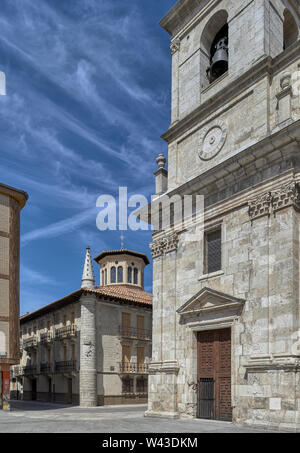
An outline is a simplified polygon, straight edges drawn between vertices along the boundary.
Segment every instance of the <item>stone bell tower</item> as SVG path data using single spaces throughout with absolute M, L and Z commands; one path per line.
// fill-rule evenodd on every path
M 231 420 L 239 424 L 296 430 L 300 428 L 300 356 L 298 335 L 300 331 L 299 298 L 300 245 L 299 241 L 300 219 L 300 56 L 299 28 L 300 20 L 300 1 L 285 0 L 244 0 L 237 2 L 226 0 L 184 0 L 178 2 L 162 20 L 161 25 L 171 36 L 172 70 L 172 102 L 170 127 L 163 137 L 168 144 L 168 173 L 163 195 L 203 195 L 205 200 L 204 231 L 199 240 L 189 238 L 196 226 L 192 218 L 186 224 L 178 223 L 163 231 L 155 231 L 151 247 L 154 261 L 153 362 L 151 368 L 148 416 L 191 417 Z

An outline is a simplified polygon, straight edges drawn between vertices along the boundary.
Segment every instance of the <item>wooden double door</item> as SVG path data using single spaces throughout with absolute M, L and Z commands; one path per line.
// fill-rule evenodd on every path
M 232 421 L 231 390 L 231 329 L 218 330 L 198 333 L 198 386 L 197 417 L 200 418 L 228 421 Z

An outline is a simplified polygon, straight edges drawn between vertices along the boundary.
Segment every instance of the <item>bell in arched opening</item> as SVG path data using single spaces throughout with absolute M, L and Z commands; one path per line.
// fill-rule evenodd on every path
M 220 77 L 228 71 L 229 52 L 228 39 L 228 24 L 226 24 L 218 33 L 215 38 L 211 47 L 210 66 L 207 70 L 207 75 L 211 83 Z

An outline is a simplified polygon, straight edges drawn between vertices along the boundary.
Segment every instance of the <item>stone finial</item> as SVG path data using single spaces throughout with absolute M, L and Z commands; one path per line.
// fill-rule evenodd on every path
M 168 171 L 165 169 L 166 159 L 163 154 L 159 154 L 159 155 L 156 160 L 158 167 L 158 169 L 154 173 L 156 180 L 156 195 L 160 195 L 164 193 L 168 190 Z
M 159 169 L 164 168 L 165 168 L 166 160 L 166 159 L 163 154 L 159 154 L 156 160 L 157 164 Z
M 95 279 L 92 264 L 91 256 L 90 251 L 90 247 L 86 247 L 86 254 L 83 272 L 82 279 L 82 283 L 81 287 L 84 288 L 93 288 L 95 285 Z

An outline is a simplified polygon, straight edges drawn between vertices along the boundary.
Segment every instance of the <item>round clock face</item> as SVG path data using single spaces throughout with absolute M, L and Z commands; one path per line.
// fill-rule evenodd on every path
M 225 124 L 221 121 L 211 125 L 203 130 L 200 139 L 200 146 L 199 155 L 200 159 L 206 161 L 210 160 L 216 156 L 221 150 L 225 143 L 227 134 L 227 130 Z

